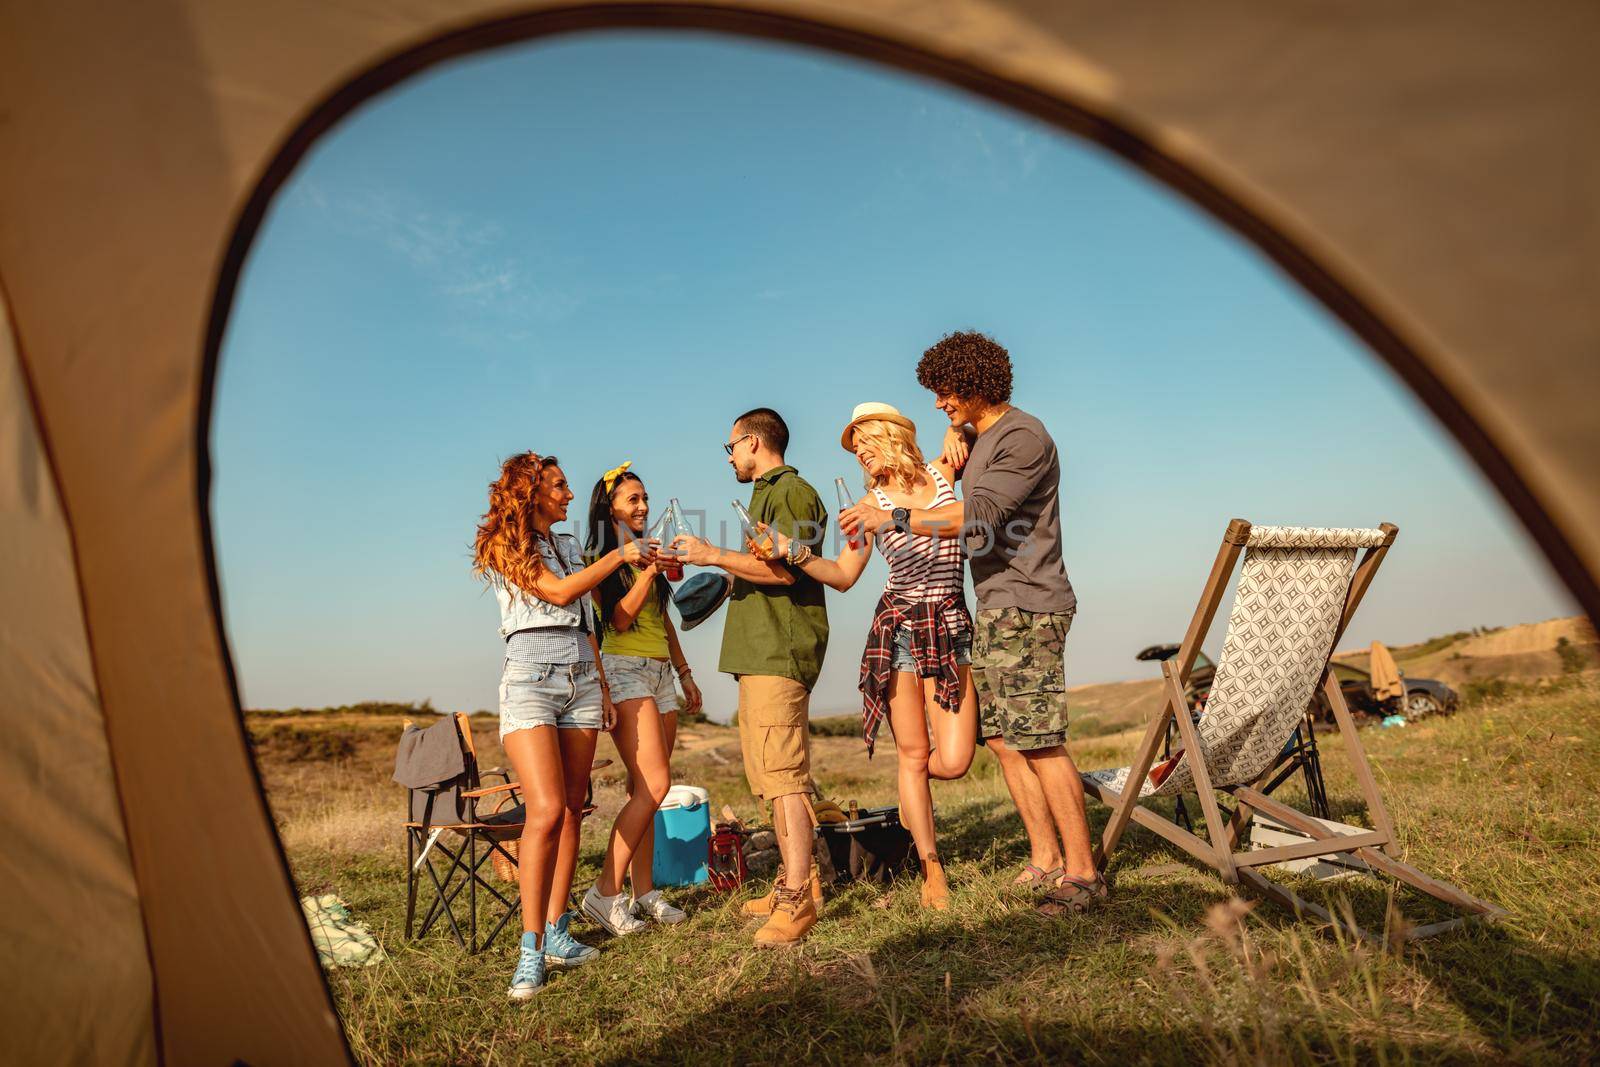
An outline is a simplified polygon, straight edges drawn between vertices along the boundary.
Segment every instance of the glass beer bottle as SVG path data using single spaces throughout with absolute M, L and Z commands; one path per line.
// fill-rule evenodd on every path
M 669 547 L 675 535 L 673 527 L 673 511 L 670 502 L 663 515 L 646 534 L 647 539 L 656 541 L 660 544 L 656 554 L 661 564 L 662 574 L 671 582 L 682 580 L 682 565 Z
M 664 548 L 672 543 L 679 535 L 690 533 L 687 524 L 681 519 L 681 509 L 677 498 L 671 498 L 663 521 L 662 539 Z M 684 574 L 682 562 L 678 552 L 669 550 L 663 553 L 663 573 L 670 582 L 677 582 L 682 580 Z
M 835 481 L 836 495 L 840 512 L 852 507 L 854 503 L 844 478 L 836 477 Z M 847 542 L 849 549 L 854 550 L 861 548 L 859 532 L 855 535 L 848 536 Z
M 767 560 L 772 558 L 775 547 L 775 541 L 769 532 L 757 531 L 757 524 L 744 505 L 735 499 L 733 506 L 739 518 L 745 535 L 753 544 L 753 553 L 760 559 Z

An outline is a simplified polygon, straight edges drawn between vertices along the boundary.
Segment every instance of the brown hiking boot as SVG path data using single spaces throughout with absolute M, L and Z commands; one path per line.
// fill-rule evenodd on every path
M 762 947 L 792 947 L 803 941 L 817 921 L 818 915 L 811 895 L 804 889 L 792 890 L 780 885 L 776 888 L 772 913 L 765 924 L 754 934 L 755 945 Z
M 754 917 L 768 917 L 772 912 L 777 888 L 783 884 L 784 874 L 780 867 L 773 884 L 773 889 L 763 896 L 747 901 L 741 906 L 743 914 Z M 821 882 L 814 866 L 810 878 L 810 894 L 819 919 L 823 911 L 823 896 Z

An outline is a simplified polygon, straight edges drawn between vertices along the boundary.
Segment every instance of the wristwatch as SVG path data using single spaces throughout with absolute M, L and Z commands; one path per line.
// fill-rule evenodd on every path
M 891 512 L 892 525 L 909 533 L 910 514 L 910 510 L 904 507 L 894 507 Z

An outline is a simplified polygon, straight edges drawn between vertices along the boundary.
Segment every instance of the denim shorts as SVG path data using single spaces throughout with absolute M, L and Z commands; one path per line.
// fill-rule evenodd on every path
M 680 702 L 673 678 L 675 673 L 669 662 L 646 657 L 602 653 L 602 662 L 614 703 L 632 699 L 653 698 L 660 713 L 667 714 L 679 710 Z
M 894 639 L 894 649 L 891 661 L 891 670 L 899 672 L 917 673 L 917 664 L 912 652 L 911 631 L 903 625 L 896 629 Z M 971 632 L 952 635 L 956 663 L 961 666 L 970 665 L 971 661 L 972 636 Z
M 500 735 L 502 739 L 513 731 L 540 726 L 549 726 L 566 729 L 600 729 L 604 717 L 597 669 L 592 661 L 554 664 L 507 659 L 504 664 L 500 690 Z

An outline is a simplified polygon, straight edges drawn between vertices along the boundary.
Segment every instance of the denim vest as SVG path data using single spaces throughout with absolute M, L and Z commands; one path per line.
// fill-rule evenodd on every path
M 590 633 L 595 633 L 591 599 L 587 594 L 567 606 L 557 606 L 507 584 L 503 580 L 493 583 L 501 615 L 500 635 L 505 638 L 520 630 L 548 627 L 574 627 L 586 623 Z M 560 558 L 558 563 L 548 541 L 540 538 L 536 544 L 546 566 L 559 576 L 573 573 L 583 568 L 581 552 L 576 538 L 569 534 L 557 534 L 556 540 L 560 550 Z

